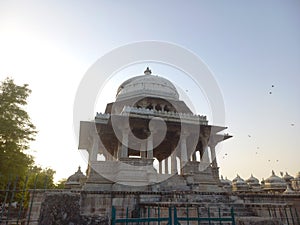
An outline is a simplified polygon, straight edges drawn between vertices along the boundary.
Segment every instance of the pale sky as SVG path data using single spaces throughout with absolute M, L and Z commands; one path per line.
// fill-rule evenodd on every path
M 32 91 L 27 110 L 39 132 L 35 141 L 31 145 L 37 164 L 56 170 L 56 180 L 66 178 L 77 170 L 79 164 L 86 170 L 86 161 L 78 149 L 78 141 L 75 137 L 73 126 L 73 105 L 78 85 L 88 69 L 101 57 L 116 48 L 134 42 L 149 40 L 163 41 L 177 44 L 197 54 L 209 67 L 218 83 L 225 103 L 227 132 L 235 136 L 224 142 L 218 150 L 217 158 L 220 168 L 220 174 L 232 179 L 238 174 L 246 180 L 252 174 L 260 179 L 269 177 L 273 168 L 278 176 L 280 171 L 287 172 L 294 176 L 300 169 L 299 157 L 300 145 L 299 139 L 300 129 L 300 2 L 290 0 L 284 1 L 274 0 L 258 1 L 166 1 L 88 1 L 0 1 L 0 81 L 9 75 L 19 84 L 28 83 Z M 150 64 L 153 73 L 170 79 L 191 100 L 195 107 L 195 113 L 210 116 L 208 104 L 188 80 L 181 81 L 180 74 L 167 66 Z M 105 94 L 101 93 L 101 102 L 96 104 L 95 112 L 103 112 L 103 105 L 113 100 L 118 85 L 127 78 L 142 74 L 145 64 L 126 69 L 113 81 L 113 85 L 107 87 Z

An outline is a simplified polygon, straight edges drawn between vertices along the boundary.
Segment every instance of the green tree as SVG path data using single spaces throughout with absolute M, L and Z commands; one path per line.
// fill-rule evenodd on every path
M 30 189 L 35 189 L 33 188 L 40 189 L 55 189 L 54 178 L 55 171 L 50 168 L 43 169 L 43 168 L 37 166 L 33 166 L 29 169 L 28 176 L 28 182 L 27 187 Z
M 28 114 L 23 107 L 27 105 L 27 99 L 31 91 L 26 84 L 20 86 L 14 83 L 13 79 L 7 78 L 0 84 L 0 177 L 1 175 L 0 184 L 0 188 L 3 188 L 9 179 L 14 179 L 16 176 L 20 177 L 24 177 L 27 172 L 29 167 L 33 165 L 33 157 L 25 153 L 29 148 L 29 143 L 35 139 L 36 129 L 32 123 Z
M 57 189 L 64 189 L 65 188 L 65 184 L 67 180 L 68 179 L 62 178 L 64 179 L 59 180 L 55 187 Z

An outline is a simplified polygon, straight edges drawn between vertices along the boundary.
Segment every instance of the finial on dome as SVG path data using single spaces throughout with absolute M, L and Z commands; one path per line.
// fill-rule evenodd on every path
M 148 66 L 144 72 L 145 75 L 151 75 L 152 72 L 151 71 L 149 68 Z

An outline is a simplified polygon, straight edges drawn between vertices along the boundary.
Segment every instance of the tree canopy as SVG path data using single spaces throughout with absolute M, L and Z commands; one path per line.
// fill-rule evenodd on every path
M 17 180 L 18 182 L 18 187 L 21 188 L 25 185 L 29 188 L 57 188 L 58 186 L 63 187 L 64 183 L 60 182 L 60 184 L 56 187 L 53 180 L 55 171 L 49 168 L 44 169 L 38 166 L 34 165 L 34 158 L 26 152 L 30 146 L 30 142 L 35 140 L 36 128 L 33 124 L 25 108 L 27 104 L 27 99 L 31 92 L 28 86 L 28 84 L 20 85 L 15 84 L 13 79 L 7 77 L 0 85 L 0 190 L 5 188 L 7 184 L 12 183 Z
M 35 140 L 35 135 L 37 132 L 35 127 L 32 123 L 28 114 L 24 108 L 27 104 L 27 99 L 31 91 L 26 84 L 20 86 L 14 83 L 13 79 L 7 78 L 0 84 L 0 173 L 2 184 L 7 182 L 10 177 L 21 176 L 25 175 L 27 172 L 29 167 L 33 165 L 33 157 L 25 153 L 28 150 L 30 141 Z

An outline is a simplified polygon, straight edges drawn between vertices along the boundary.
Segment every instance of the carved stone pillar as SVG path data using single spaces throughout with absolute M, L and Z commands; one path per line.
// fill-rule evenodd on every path
M 196 154 L 196 150 L 192 155 L 192 161 L 197 161 Z
M 216 144 L 212 144 L 208 145 L 210 146 L 211 155 L 212 165 L 211 163 L 212 167 L 212 172 L 215 179 L 215 180 L 220 182 L 219 177 L 219 168 L 217 164 L 216 154 L 215 149 Z
M 145 159 L 147 154 L 146 153 L 146 144 L 147 143 L 143 142 L 141 144 L 140 150 L 140 154 L 141 158 Z
M 121 158 L 125 158 L 128 157 L 128 136 L 129 130 L 128 128 L 124 128 L 122 131 L 122 145 L 121 154 Z
M 171 155 L 171 173 L 173 174 L 177 173 L 177 166 L 176 155 L 175 150 Z
M 208 150 L 209 152 L 209 150 L 207 145 L 204 145 L 203 149 L 203 153 L 199 166 L 199 170 L 202 171 L 207 169 L 208 166 L 209 168 L 210 163 L 209 154 Z
M 153 110 L 156 110 L 156 106 L 157 104 L 156 103 L 152 103 Z
M 159 174 L 162 174 L 162 161 L 159 161 Z
M 107 153 L 104 153 L 105 159 L 107 161 L 113 161 L 113 157 L 109 152 L 105 152 Z
M 149 159 L 153 159 L 153 135 L 152 133 L 148 136 L 147 143 L 147 158 Z
M 205 146 L 204 147 L 203 151 L 204 151 L 202 156 L 202 160 L 200 160 L 204 163 L 208 163 L 209 164 L 210 163 L 209 154 L 209 149 L 207 145 Z
M 121 158 L 122 154 L 121 155 L 122 151 L 122 143 L 120 142 L 118 142 L 118 147 L 116 155 L 117 155 L 117 159 L 119 160 Z
M 180 151 L 181 155 L 180 153 L 181 157 L 181 168 L 188 162 L 187 149 L 186 141 L 187 135 L 188 134 L 184 134 L 182 135 L 181 146 L 181 153 Z
M 216 154 L 215 149 L 215 145 L 210 144 L 209 146 L 210 148 L 211 153 L 212 167 L 218 167 L 217 164 Z
M 118 152 L 119 148 L 118 150 L 119 146 L 118 145 L 118 148 L 113 152 L 113 161 L 116 161 L 118 158 Z
M 168 165 L 169 167 L 168 163 L 168 159 L 170 158 L 167 158 L 164 160 L 165 164 L 165 174 L 166 174 L 170 173 L 168 171 Z
M 99 151 L 99 139 L 98 141 L 99 137 L 96 135 L 95 134 L 92 138 L 92 147 L 91 151 L 89 155 L 89 160 L 90 162 L 94 162 L 97 161 L 97 155 Z

